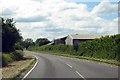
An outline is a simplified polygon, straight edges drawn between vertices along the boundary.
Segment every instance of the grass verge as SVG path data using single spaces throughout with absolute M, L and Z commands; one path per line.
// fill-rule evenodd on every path
M 3 67 L 2 70 L 2 80 L 6 79 L 13 80 L 17 80 L 15 79 L 19 78 L 20 75 L 24 72 L 30 67 L 32 66 L 32 63 L 33 65 L 36 61 L 35 57 L 34 57 L 29 54 L 26 54 L 26 52 L 24 57 L 26 58 L 24 60 L 16 61 L 15 61 L 11 63 L 6 67 Z
M 52 52 L 42 51 L 33 51 L 36 52 L 42 53 L 55 55 L 62 56 L 72 58 L 82 59 L 87 60 L 98 62 L 105 63 L 117 66 L 120 66 L 120 62 L 113 60 L 108 60 L 102 59 L 92 58 L 88 57 L 78 56 L 67 54 L 56 53 Z

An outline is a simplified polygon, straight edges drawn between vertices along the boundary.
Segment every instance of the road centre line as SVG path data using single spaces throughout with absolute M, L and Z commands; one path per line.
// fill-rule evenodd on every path
M 87 80 L 77 71 L 75 72 L 82 78 L 84 79 L 82 80 Z
M 83 77 L 83 80 L 87 80 L 77 71 L 75 71 L 82 79 Z M 69 64 L 67 62 L 66 65 L 70 67 L 71 68 L 73 67 Z
M 67 62 L 66 65 L 70 67 L 71 68 L 73 67 L 69 64 Z

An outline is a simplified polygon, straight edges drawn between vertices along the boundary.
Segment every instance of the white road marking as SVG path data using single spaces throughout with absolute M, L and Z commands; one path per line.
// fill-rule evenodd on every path
M 36 66 L 38 63 L 38 59 L 35 55 L 36 60 L 37 60 L 34 66 L 33 67 L 22 79 L 23 80 L 29 75 Z
M 66 63 L 71 69 L 73 67 L 71 65 Z
M 85 80 L 86 80 L 77 70 L 76 72 L 79 76 Z

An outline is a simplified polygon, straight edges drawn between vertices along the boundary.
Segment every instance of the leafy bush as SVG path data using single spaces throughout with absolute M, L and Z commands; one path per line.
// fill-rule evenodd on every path
M 6 53 L 4 54 L 2 54 L 2 65 L 3 67 L 8 65 L 9 63 L 13 61 L 13 59 L 12 59 L 10 54 Z
M 22 60 L 24 57 L 23 56 L 23 52 L 19 50 L 15 50 L 17 51 L 13 52 L 13 55 L 16 57 L 14 57 L 16 61 Z

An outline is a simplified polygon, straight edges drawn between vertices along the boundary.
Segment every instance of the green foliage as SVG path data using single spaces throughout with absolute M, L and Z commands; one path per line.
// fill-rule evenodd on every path
M 15 23 L 13 20 L 13 17 L 12 19 L 8 19 L 4 20 L 2 17 L 1 21 L 2 20 L 1 22 L 2 26 L 2 52 L 11 52 L 15 50 L 14 47 L 16 42 L 17 42 L 22 39 L 22 38 L 19 33 L 19 31 L 17 28 L 16 30 Z
M 6 53 L 4 54 L 2 54 L 2 65 L 3 67 L 8 65 L 9 63 L 13 61 L 13 60 L 10 54 Z
M 23 52 L 19 50 L 15 50 L 17 51 L 13 52 L 14 57 L 15 55 L 15 60 L 18 61 L 24 59 L 23 54 Z
M 24 59 L 23 54 L 23 52 L 19 50 L 14 51 L 16 52 L 8 53 L 3 53 L 2 56 L 2 66 L 4 67 L 8 65 L 10 63 L 14 61 L 18 61 Z
M 118 60 L 119 50 L 118 52 L 119 48 L 118 50 L 119 47 L 118 47 L 120 44 L 119 40 L 120 42 L 120 35 L 119 34 L 117 35 L 102 37 L 103 38 L 93 40 L 80 43 L 79 45 L 77 54 L 81 56 L 91 57 L 96 58 L 103 59 L 107 59 Z
M 16 51 L 17 50 L 22 50 L 23 52 L 23 47 L 19 42 L 17 43 L 16 43 L 14 47 Z
M 6 19 L 0 18 L 0 29 L 2 26 L 2 53 L 3 51 L 2 60 L 2 66 L 6 66 L 11 62 L 16 60 L 20 60 L 23 59 L 23 53 L 20 51 L 14 51 L 17 50 L 22 50 L 23 49 L 20 43 L 21 43 L 22 39 L 22 37 L 19 32 L 19 31 L 15 26 L 15 21 L 14 23 L 13 19 L 14 18 L 10 19 L 9 18 L 5 20 Z M 1 30 L 0 32 L 1 34 Z
M 40 46 L 50 43 L 50 41 L 46 38 L 40 38 L 36 40 L 35 43 L 36 45 Z
M 32 39 L 30 38 L 26 38 L 28 39 L 24 39 L 26 40 L 22 42 L 21 45 L 25 48 L 27 49 L 28 47 L 33 46 L 34 46 L 34 43 Z
M 57 45 L 46 45 L 39 47 L 40 46 L 29 47 L 29 50 L 44 51 L 53 52 L 59 53 L 63 54 L 62 53 L 68 54 L 72 54 L 74 52 L 73 47 L 73 46 L 61 44 Z
M 39 46 L 30 47 L 29 50 L 38 51 L 45 51 L 54 53 L 67 54 L 79 56 L 89 57 L 101 59 L 114 60 L 120 61 L 120 34 L 118 34 L 116 35 L 103 37 L 99 39 L 92 40 L 79 43 L 78 49 L 76 52 L 73 48 L 73 46 L 60 44 L 61 45 L 47 45 L 39 47 Z
M 4 67 L 8 65 L 8 58 L 4 55 L 6 54 L 2 55 L 2 66 Z

